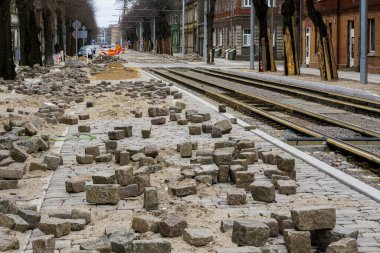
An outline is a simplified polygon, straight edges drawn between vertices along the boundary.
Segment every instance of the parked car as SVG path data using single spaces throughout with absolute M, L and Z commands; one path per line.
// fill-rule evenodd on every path
M 92 59 L 94 54 L 93 51 L 93 46 L 83 46 L 85 47 L 81 47 L 78 53 L 78 56 L 88 56 L 89 59 Z

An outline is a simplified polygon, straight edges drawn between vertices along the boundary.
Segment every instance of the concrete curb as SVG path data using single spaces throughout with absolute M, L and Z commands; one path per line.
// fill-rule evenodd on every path
M 326 84 L 309 81 L 280 77 L 267 74 L 258 74 L 253 72 L 251 73 L 246 73 L 239 71 L 234 71 L 223 69 L 225 72 L 233 74 L 238 74 L 244 77 L 256 77 L 268 81 L 279 81 L 290 85 L 294 85 L 302 87 L 313 88 L 325 91 L 343 94 L 360 98 L 369 99 L 377 101 L 380 101 L 380 96 L 361 90 L 336 86 L 330 86 Z
M 255 129 L 251 131 L 263 139 L 271 143 L 277 147 L 291 154 L 301 160 L 305 162 L 313 167 L 337 180 L 345 185 L 370 198 L 380 203 L 380 191 L 337 169 L 297 149 L 271 136 L 260 130 Z M 175 88 L 195 99 L 214 110 L 218 112 L 218 108 L 210 103 L 187 91 L 175 85 Z M 237 120 L 238 125 L 243 127 L 250 125 L 242 120 Z M 144 71 L 142 71 L 146 74 L 152 77 L 152 78 L 161 80 L 161 79 Z M 222 113 L 227 118 L 235 118 L 235 117 L 227 113 Z

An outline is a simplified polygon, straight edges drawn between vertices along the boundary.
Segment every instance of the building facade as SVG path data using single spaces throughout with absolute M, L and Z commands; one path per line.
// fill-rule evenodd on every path
M 332 41 L 337 65 L 339 69 L 345 69 L 350 68 L 358 72 L 360 63 L 360 33 L 361 29 L 360 24 L 360 0 L 321 0 L 314 3 L 316 8 L 322 13 L 324 21 L 329 28 L 332 36 Z M 367 52 L 368 62 L 368 71 L 371 73 L 380 73 L 380 35 L 379 31 L 380 23 L 380 4 L 379 0 L 368 0 L 368 26 L 365 28 L 368 32 L 368 48 Z M 316 43 L 318 38 L 315 27 L 309 18 L 305 18 L 303 22 L 303 63 L 311 67 L 315 68 L 319 67 Z M 304 7 L 304 16 L 308 16 Z M 307 2 L 304 0 L 304 6 Z
M 222 58 L 226 50 L 235 49 L 237 59 L 249 59 L 251 34 L 250 25 L 250 12 L 251 0 L 217 0 L 216 5 L 214 25 L 214 47 L 220 50 Z M 283 59 L 283 34 L 281 8 L 282 0 L 268 0 L 268 28 L 271 34 L 274 54 L 276 59 Z M 259 31 L 257 18 L 255 18 L 255 42 L 255 51 L 258 52 L 258 39 Z

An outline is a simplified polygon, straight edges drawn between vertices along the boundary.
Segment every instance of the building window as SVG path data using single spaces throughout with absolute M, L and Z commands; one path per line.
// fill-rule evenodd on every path
M 371 53 L 375 52 L 375 19 L 370 19 L 368 20 L 369 30 L 369 52 Z
M 251 38 L 251 34 L 250 29 L 244 29 L 243 32 L 243 46 L 250 46 Z
M 251 0 L 242 0 L 243 7 L 250 7 L 251 5 Z

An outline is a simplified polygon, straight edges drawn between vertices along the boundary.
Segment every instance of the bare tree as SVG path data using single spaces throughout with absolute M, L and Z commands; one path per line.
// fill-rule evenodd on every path
M 276 68 L 270 38 L 268 34 L 267 22 L 267 18 L 268 6 L 265 0 L 253 0 L 254 4 L 255 10 L 256 15 L 259 21 L 259 55 L 260 71 L 276 71 Z
M 294 24 L 295 22 L 295 16 L 294 18 L 296 6 L 295 5 L 294 0 L 286 0 L 282 5 L 281 12 L 283 16 L 283 23 L 284 45 L 284 69 L 285 75 L 299 75 L 300 71 L 298 59 L 297 49 Z
M 323 20 L 321 13 L 315 8 L 313 0 L 307 0 L 306 6 L 307 6 L 308 15 L 316 28 L 319 35 L 318 42 L 318 56 L 319 60 L 320 70 L 321 79 L 330 81 L 334 80 L 338 80 L 337 66 L 333 48 L 330 31 L 327 27 Z
M 215 10 L 216 0 L 209 0 L 209 6 L 207 16 L 207 63 L 210 64 L 214 64 L 214 56 L 213 43 L 214 23 Z
M 54 65 L 53 52 L 53 41 L 52 20 L 52 10 L 55 3 L 54 0 L 41 0 L 42 6 L 42 12 L 44 31 L 44 50 L 45 48 L 44 56 L 45 54 L 44 63 L 46 65 Z
M 0 40 L 0 46 L 1 44 L 0 53 L 0 77 L 3 77 L 5 79 L 14 79 L 16 75 L 15 71 L 15 67 L 13 57 L 11 29 L 11 21 L 10 4 L 10 0 L 2 0 L 0 3 L 0 35 L 1 33 Z
M 21 57 L 18 65 L 32 67 L 36 64 L 42 65 L 42 59 L 40 47 L 40 42 L 38 36 L 39 32 L 36 21 L 34 1 L 28 0 L 16 0 L 16 6 L 18 10 L 19 23 L 20 31 L 20 51 Z

